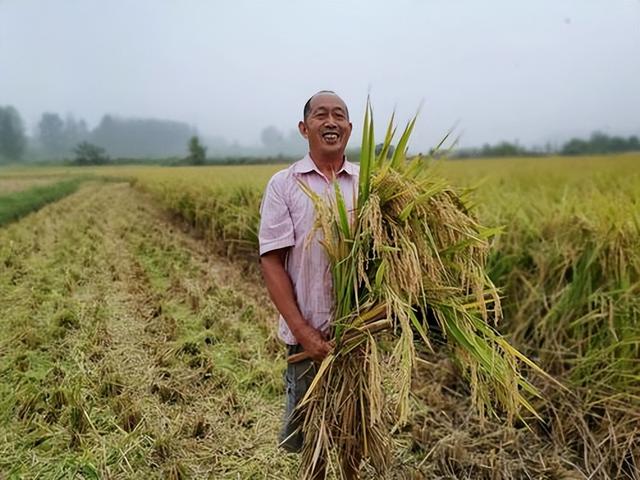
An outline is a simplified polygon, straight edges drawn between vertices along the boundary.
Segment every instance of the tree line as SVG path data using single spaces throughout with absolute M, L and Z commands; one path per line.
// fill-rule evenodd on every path
M 182 122 L 149 118 L 125 118 L 112 115 L 104 115 L 96 127 L 91 130 L 85 121 L 69 115 L 63 118 L 59 113 L 47 112 L 42 114 L 31 137 L 27 137 L 24 123 L 18 111 L 12 106 L 0 107 L 0 163 L 21 161 L 26 158 L 30 160 L 69 160 L 79 164 L 101 164 L 111 162 L 124 163 L 152 161 L 166 163 L 201 164 L 207 161 L 205 144 L 209 146 L 210 161 L 217 163 L 248 162 L 250 158 L 268 159 L 269 162 L 284 158 L 294 158 L 306 153 L 306 142 L 295 129 L 286 133 L 273 126 L 267 126 L 261 132 L 259 145 L 245 146 L 218 136 L 199 138 L 195 128 Z
M 71 160 L 79 164 L 100 164 L 112 162 L 128 163 L 154 159 L 164 159 L 164 163 L 200 164 L 209 163 L 251 163 L 260 158 L 269 162 L 300 157 L 306 150 L 306 143 L 295 129 L 286 134 L 272 126 L 265 127 L 260 134 L 261 146 L 245 147 L 236 144 L 228 144 L 222 137 L 210 137 L 203 142 L 210 146 L 211 158 L 207 159 L 207 149 L 198 135 L 195 128 L 183 122 L 145 118 L 126 118 L 105 114 L 94 129 L 88 128 L 87 123 L 70 115 L 65 118 L 54 112 L 44 112 L 38 121 L 33 137 L 27 137 L 24 123 L 18 111 L 13 106 L 0 106 L 0 163 L 21 161 L 26 157 L 37 159 Z M 502 142 L 492 145 L 486 144 L 479 148 L 457 149 L 451 156 L 459 158 L 536 156 L 552 154 L 569 155 L 582 155 L 616 153 L 640 151 L 640 142 L 637 136 L 610 136 L 601 132 L 594 132 L 588 139 L 572 138 L 558 148 L 552 148 L 549 144 L 543 148 L 527 148 L 516 143 Z M 358 155 L 354 151 L 350 158 L 356 159 Z
M 573 138 L 563 144 L 558 148 L 553 148 L 548 144 L 543 148 L 527 148 L 516 143 L 501 142 L 494 145 L 486 144 L 479 148 L 467 148 L 457 150 L 453 156 L 459 158 L 481 158 L 531 156 L 538 156 L 554 154 L 570 156 L 575 155 L 589 155 L 615 153 L 636 152 L 640 151 L 640 139 L 634 135 L 628 137 L 610 136 L 601 132 L 595 132 L 587 139 Z
M 16 109 L 11 106 L 0 106 L 0 162 L 20 161 L 26 158 L 63 160 L 72 158 L 77 155 L 78 147 L 85 153 L 93 149 L 93 154 L 102 151 L 103 157 L 106 152 L 113 157 L 139 158 L 183 156 L 187 150 L 188 143 L 197 133 L 195 128 L 183 122 L 146 118 L 126 118 L 110 115 L 104 115 L 96 127 L 90 130 L 86 122 L 70 115 L 65 118 L 55 112 L 46 112 L 41 115 L 32 137 L 27 136 L 24 122 Z

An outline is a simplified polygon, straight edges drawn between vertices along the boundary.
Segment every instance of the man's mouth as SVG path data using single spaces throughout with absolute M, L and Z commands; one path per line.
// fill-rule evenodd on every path
M 335 143 L 337 142 L 339 138 L 339 134 L 336 132 L 325 132 L 322 136 L 325 142 L 331 144 Z

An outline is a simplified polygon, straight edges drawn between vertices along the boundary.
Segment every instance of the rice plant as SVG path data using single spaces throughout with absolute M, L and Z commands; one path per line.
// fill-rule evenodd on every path
M 342 194 L 336 184 L 335 196 L 329 200 L 316 194 L 301 182 L 300 186 L 313 200 L 316 210 L 316 222 L 332 269 L 335 304 L 331 334 L 335 349 L 320 366 L 317 376 L 300 406 L 305 414 L 305 443 L 301 469 L 310 478 L 337 457 L 336 467 L 342 476 L 359 469 L 363 458 L 381 475 L 385 474 L 390 456 L 390 430 L 407 421 L 412 374 L 416 356 L 413 338 L 419 338 L 426 347 L 430 345 L 427 317 L 431 316 L 444 334 L 451 354 L 470 384 L 473 403 L 481 414 L 499 415 L 503 411 L 512 420 L 522 407 L 536 415 L 527 397 L 537 394 L 537 390 L 519 373 L 518 364 L 522 361 L 540 374 L 544 372 L 501 337 L 495 327 L 501 316 L 500 298 L 486 271 L 489 240 L 497 231 L 482 227 L 461 196 L 435 175 L 423 157 L 406 159 L 406 150 L 416 118 L 409 122 L 399 139 L 393 155 L 387 155 L 394 136 L 393 117 L 389 124 L 381 152 L 376 156 L 371 107 L 368 103 L 365 116 L 360 165 L 359 193 L 356 212 L 348 212 Z M 383 384 L 389 370 L 395 374 L 390 394 L 385 394 Z M 391 342 L 391 355 L 381 355 L 386 342 Z M 383 339 L 375 331 L 389 332 Z

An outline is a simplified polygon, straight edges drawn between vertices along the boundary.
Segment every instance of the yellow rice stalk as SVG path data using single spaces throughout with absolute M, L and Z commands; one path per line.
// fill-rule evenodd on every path
M 381 153 L 375 156 L 371 108 L 367 104 L 362 145 L 358 204 L 355 212 L 347 212 L 341 193 L 336 185 L 335 197 L 329 202 L 301 184 L 316 206 L 316 225 L 322 234 L 322 241 L 332 266 L 335 306 L 332 334 L 335 345 L 334 353 L 326 358 L 300 407 L 305 413 L 305 443 L 301 469 L 309 478 L 333 460 L 340 475 L 359 468 L 364 459 L 381 475 L 388 469 L 392 428 L 407 421 L 411 381 L 416 355 L 414 339 L 429 345 L 428 317 L 435 321 L 445 336 L 450 354 L 470 383 L 473 403 L 481 414 L 506 414 L 510 421 L 522 407 L 535 414 L 526 397 L 538 392 L 518 371 L 521 360 L 538 372 L 543 372 L 502 338 L 494 328 L 501 316 L 500 298 L 485 269 L 490 237 L 497 232 L 480 225 L 461 197 L 440 179 L 434 177 L 424 158 L 406 159 L 406 148 L 415 120 L 410 121 L 399 140 L 393 156 L 387 156 L 395 129 L 391 120 Z M 387 336 L 369 331 L 370 320 L 382 312 L 389 327 Z M 386 397 L 383 387 L 385 368 L 393 371 L 393 395 Z M 391 354 L 383 357 L 380 353 L 380 341 L 392 346 Z

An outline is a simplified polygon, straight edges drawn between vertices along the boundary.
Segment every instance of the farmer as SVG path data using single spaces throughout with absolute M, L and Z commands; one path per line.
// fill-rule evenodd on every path
M 349 209 L 353 209 L 358 186 L 358 166 L 347 161 L 344 154 L 352 129 L 346 103 L 332 91 L 320 91 L 311 97 L 304 106 L 303 119 L 298 125 L 301 135 L 308 141 L 309 153 L 286 169 L 278 172 L 269 181 L 262 201 L 259 239 L 262 273 L 271 298 L 279 313 L 279 337 L 287 344 L 288 356 L 305 350 L 311 359 L 288 365 L 285 377 L 287 401 L 280 445 L 287 451 L 300 452 L 304 438 L 299 430 L 302 418 L 293 412 L 309 387 L 316 372 L 317 363 L 322 361 L 331 349 L 328 337 L 333 302 L 331 274 L 328 259 L 318 239 L 318 232 L 314 231 L 315 210 L 312 201 L 298 185 L 303 182 L 320 196 L 332 195 L 334 191 L 333 180 L 338 182 Z

